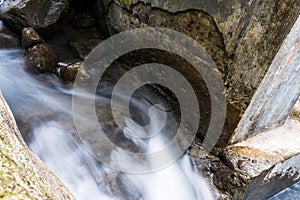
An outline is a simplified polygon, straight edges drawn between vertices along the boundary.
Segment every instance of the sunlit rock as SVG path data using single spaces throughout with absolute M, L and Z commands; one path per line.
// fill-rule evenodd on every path
M 8 106 L 0 93 L 0 168 L 0 172 L 1 176 L 0 181 L 0 199 L 41 199 L 64 200 L 69 200 L 74 199 L 71 193 L 64 186 L 45 166 L 39 159 L 27 146 L 23 140 L 21 134 L 18 129 L 13 116 Z

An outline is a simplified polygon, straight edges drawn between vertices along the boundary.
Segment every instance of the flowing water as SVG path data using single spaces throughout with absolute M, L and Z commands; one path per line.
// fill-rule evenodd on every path
M 42 160 L 61 180 L 70 190 L 77 199 L 100 199 L 98 200 L 124 199 L 167 200 L 165 199 L 180 200 L 188 200 L 215 199 L 209 187 L 204 178 L 200 176 L 193 162 L 187 154 L 171 165 L 155 172 L 143 174 L 134 174 L 116 171 L 102 165 L 93 158 L 85 149 L 76 135 L 72 117 L 72 90 L 70 86 L 64 84 L 54 75 L 32 75 L 25 73 L 22 69 L 22 59 L 23 51 L 19 50 L 0 50 L 0 87 L 8 103 L 11 107 L 26 141 L 30 147 Z M 130 137 L 130 132 L 140 132 L 139 128 L 125 120 L 125 136 L 139 147 L 144 149 L 151 150 L 158 148 L 163 144 L 164 139 L 160 135 L 149 143 L 142 142 Z M 122 155 L 118 152 L 114 152 L 111 156 L 118 162 L 127 162 L 126 155 Z M 106 97 L 99 95 L 98 100 L 105 102 Z M 168 152 L 165 156 L 171 156 L 172 152 Z M 153 160 L 149 160 L 149 164 L 156 162 Z M 132 163 L 133 166 L 139 163 Z
M 74 133 L 74 126 L 72 118 L 72 113 L 71 100 L 72 90 L 69 86 L 64 84 L 54 75 L 43 75 L 35 76 L 25 73 L 22 69 L 22 50 L 0 50 L 0 88 L 14 113 L 27 142 L 31 148 L 43 161 L 62 181 L 67 186 L 77 199 L 97 199 L 101 200 L 124 199 L 167 200 L 165 199 L 180 200 L 188 200 L 215 199 L 208 185 L 196 169 L 191 160 L 186 154 L 175 163 L 159 171 L 145 174 L 134 174 L 117 172 L 100 164 L 87 152 Z M 293 199 L 297 199 L 300 195 L 300 182 L 273 197 L 272 200 Z M 127 137 L 140 147 L 149 150 L 160 147 L 163 143 L 163 138 L 157 137 L 149 143 L 136 141 L 127 134 Z M 127 122 L 126 124 L 125 133 L 136 132 L 140 132 L 139 127 Z M 112 156 L 119 162 L 128 162 L 126 155 L 121 155 L 116 151 Z M 100 96 L 99 99 L 104 102 L 106 98 Z M 149 163 L 154 162 L 150 160 Z M 138 163 L 131 163 L 134 165 Z

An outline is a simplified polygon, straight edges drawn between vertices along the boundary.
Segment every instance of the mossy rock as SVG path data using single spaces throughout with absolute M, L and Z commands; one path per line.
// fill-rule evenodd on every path
M 55 50 L 50 46 L 46 44 L 38 44 L 32 47 L 31 47 L 25 52 L 24 57 L 25 61 L 24 62 L 24 69 L 29 72 L 38 74 L 36 73 L 54 72 L 56 68 L 56 65 L 58 61 L 58 56 Z

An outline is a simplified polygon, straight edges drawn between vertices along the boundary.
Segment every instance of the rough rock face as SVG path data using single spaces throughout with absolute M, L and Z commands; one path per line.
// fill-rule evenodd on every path
M 0 181 L 0 199 L 49 199 L 56 200 L 75 199 L 72 195 L 64 186 L 45 166 L 29 149 L 23 140 L 21 134 L 18 129 L 12 114 L 0 93 L 0 159 L 0 172 L 1 176 Z
M 300 150 L 299 146 L 300 142 L 295 138 L 299 138 L 300 134 L 300 124 L 297 120 L 288 119 L 284 125 L 278 128 L 261 133 L 260 134 L 241 142 L 228 147 L 224 151 L 224 158 L 231 169 L 230 170 L 235 172 L 234 180 L 225 180 L 223 175 L 215 178 L 222 181 L 223 185 L 232 185 L 235 181 L 242 184 L 236 185 L 236 187 L 232 187 L 222 188 L 221 185 L 217 185 L 219 189 L 229 191 L 238 199 L 252 200 L 253 199 L 267 199 L 278 192 L 290 186 L 299 180 L 300 164 Z M 218 171 L 215 176 L 219 175 Z M 224 180 L 227 184 L 224 184 Z
M 38 44 L 32 47 L 31 47 L 25 52 L 24 57 L 25 61 L 24 62 L 24 69 L 32 73 L 38 73 L 53 72 L 55 71 L 58 60 L 58 56 L 54 49 L 50 46 L 45 44 Z
M 236 38 L 233 38 L 236 43 L 235 47 L 228 53 L 233 57 L 232 70 L 229 70 L 228 77 L 228 94 L 230 94 L 232 99 L 240 100 L 247 105 L 249 101 L 246 100 L 252 98 L 253 95 L 266 73 L 280 46 L 294 24 L 300 13 L 300 1 L 294 0 L 265 1 L 260 0 L 249 1 L 247 9 L 237 25 L 235 31 Z
M 175 0 L 166 1 L 162 0 L 98 0 L 98 6 L 103 5 L 102 9 L 98 9 L 98 12 L 104 12 L 111 28 L 117 32 L 132 28 L 147 26 L 160 26 L 182 31 L 178 26 L 184 26 L 184 32 L 189 35 L 202 44 L 215 60 L 219 67 L 224 68 L 211 50 L 206 48 L 212 40 L 219 41 L 216 35 L 221 35 L 222 46 L 218 45 L 227 55 L 222 58 L 228 60 L 225 71 L 220 70 L 224 75 L 224 84 L 228 87 L 227 94 L 231 102 L 243 111 L 246 107 L 266 72 L 280 45 L 294 23 L 300 12 L 300 2 L 296 0 L 282 0 L 278 1 L 250 0 L 245 1 L 239 0 L 228 1 L 220 0 L 189 0 L 185 1 Z M 205 20 L 205 15 L 193 17 L 194 12 L 203 12 L 213 21 L 205 27 L 200 21 Z M 209 40 L 202 42 L 198 39 L 204 34 L 208 34 Z M 208 27 L 217 29 L 210 34 L 206 29 Z M 170 17 L 173 18 L 170 24 Z
M 27 27 L 29 26 L 39 31 L 49 31 L 56 25 L 60 18 L 68 9 L 69 5 L 67 0 L 15 0 L 13 1 L 4 1 L 0 6 L 0 17 L 8 23 L 13 27 L 19 30 L 23 27 Z
M 0 49 L 5 48 L 14 48 L 19 47 L 19 39 L 17 35 L 9 29 L 3 25 L 3 23 L 0 19 Z
M 264 1 L 260 0 L 250 1 L 235 0 L 230 2 L 226 1 L 189 0 L 185 1 L 172 0 L 168 1 L 156 0 L 98 0 L 97 6 L 98 12 L 102 12 L 106 17 L 111 33 L 115 33 L 133 28 L 149 26 L 153 26 L 164 27 L 179 31 L 192 37 L 201 44 L 206 51 L 211 55 L 221 73 L 226 89 L 226 95 L 228 103 L 227 110 L 227 120 L 225 124 L 224 132 L 220 141 L 221 146 L 226 145 L 230 136 L 236 127 L 241 115 L 247 107 L 254 93 L 265 75 L 270 64 L 283 40 L 296 20 L 300 12 L 300 2 L 296 0 Z M 197 79 L 197 75 L 189 73 L 189 76 L 193 76 Z M 198 93 L 206 94 L 204 90 Z M 96 20 L 100 22 L 102 18 Z

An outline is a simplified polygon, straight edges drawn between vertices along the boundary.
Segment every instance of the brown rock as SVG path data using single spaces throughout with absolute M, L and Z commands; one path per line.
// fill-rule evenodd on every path
M 58 64 L 60 67 L 58 71 L 60 76 L 62 80 L 69 82 L 74 82 L 77 76 L 78 75 L 80 79 L 85 80 L 91 79 L 90 78 L 90 76 L 86 70 L 84 66 L 82 61 L 70 60 L 68 60 Z
M 43 40 L 38 34 L 32 27 L 26 27 L 28 28 L 23 28 L 22 31 L 22 43 L 21 41 L 22 48 L 26 49 L 37 44 L 45 42 Z
M 32 73 L 37 73 L 54 72 L 58 61 L 58 56 L 55 50 L 50 46 L 46 44 L 38 44 L 32 47 L 31 47 L 25 52 L 24 57 L 25 61 L 24 62 L 24 69 Z

